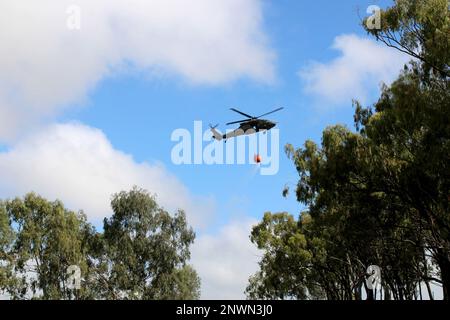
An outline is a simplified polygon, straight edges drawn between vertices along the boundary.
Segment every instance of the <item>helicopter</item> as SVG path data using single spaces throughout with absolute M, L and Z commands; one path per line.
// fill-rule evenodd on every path
M 228 139 L 244 135 L 249 135 L 261 132 L 265 133 L 275 127 L 277 123 L 267 120 L 261 118 L 274 113 L 280 111 L 285 108 L 281 107 L 257 117 L 252 116 L 234 108 L 229 109 L 249 119 L 246 119 L 227 123 L 227 125 L 240 124 L 239 128 L 235 129 L 235 130 L 223 135 L 216 130 L 218 125 L 214 126 L 210 125 L 211 131 L 213 134 L 213 139 L 220 141 L 225 140 L 225 143 Z

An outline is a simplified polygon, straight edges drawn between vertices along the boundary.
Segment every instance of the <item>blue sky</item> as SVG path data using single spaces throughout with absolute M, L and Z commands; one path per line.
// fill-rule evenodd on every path
M 144 74 L 134 74 L 106 79 L 99 84 L 90 96 L 87 105 L 66 114 L 60 119 L 69 120 L 75 119 L 102 130 L 116 148 L 132 155 L 136 161 L 160 161 L 184 183 L 192 192 L 215 196 L 220 213 L 219 218 L 222 222 L 234 213 L 219 209 L 229 207 L 230 201 L 252 217 L 260 218 L 265 211 L 287 211 L 297 215 L 301 207 L 293 198 L 286 200 L 280 196 L 284 185 L 296 183 L 296 171 L 281 149 L 280 160 L 280 172 L 275 176 L 252 175 L 253 166 L 176 166 L 171 163 L 171 150 L 175 143 L 170 141 L 171 132 L 178 127 L 193 130 L 193 120 L 203 120 L 205 128 L 210 123 L 220 123 L 223 129 L 224 123 L 241 117 L 229 111 L 229 107 L 236 107 L 250 114 L 261 114 L 278 106 L 287 108 L 282 112 L 271 117 L 280 123 L 281 147 L 288 143 L 299 146 L 307 139 L 320 140 L 322 130 L 330 124 L 341 123 L 352 127 L 353 108 L 350 100 L 325 112 L 316 111 L 314 97 L 303 94 L 301 81 L 297 72 L 312 60 L 327 62 L 337 54 L 329 47 L 337 35 L 350 33 L 364 36 L 365 32 L 359 25 L 360 18 L 365 16 L 365 10 L 373 1 L 346 1 L 342 3 L 326 1 L 264 1 L 263 5 L 265 17 L 264 28 L 270 45 L 276 52 L 276 79 L 274 84 L 267 85 L 246 79 L 242 79 L 219 86 L 202 85 L 196 86 L 176 77 L 168 79 L 150 79 Z
M 10 30 L 11 37 L 0 49 L 8 58 L 0 58 L 0 66 L 8 71 L 8 76 L 0 76 L 0 173 L 6 178 L 0 184 L 0 197 L 11 197 L 33 190 L 50 198 L 60 198 L 72 209 L 83 208 L 98 227 L 102 217 L 109 214 L 107 207 L 108 193 L 135 183 L 157 194 L 169 210 L 180 206 L 187 210 L 197 233 L 192 262 L 202 276 L 203 298 L 241 298 L 248 276 L 257 269 L 258 253 L 248 241 L 251 225 L 267 211 L 287 211 L 297 216 L 302 208 L 292 195 L 285 200 L 280 193 L 286 184 L 294 188 L 298 178 L 295 169 L 282 150 L 287 142 L 299 147 L 307 138 L 320 142 L 321 133 L 329 124 L 345 124 L 352 128 L 352 98 L 358 98 L 367 103 L 374 103 L 381 81 L 390 82 L 398 73 L 406 58 L 368 39 L 359 24 L 369 5 L 385 6 L 391 1 L 359 0 L 333 1 L 326 0 L 306 1 L 229 1 L 243 6 L 240 11 L 223 1 L 216 1 L 217 9 L 204 1 L 195 2 L 196 10 L 171 9 L 167 2 L 159 1 L 152 7 L 138 0 L 135 4 L 142 10 L 133 11 L 122 2 L 110 8 L 101 0 L 97 6 L 81 0 L 76 4 L 81 11 L 81 28 L 69 31 L 56 27 L 74 12 L 63 10 L 72 3 L 46 0 L 43 5 L 47 11 L 27 6 L 21 1 L 10 1 L 5 14 L 19 17 L 28 13 L 29 19 L 18 19 Z M 203 121 L 205 131 L 208 123 L 220 123 L 223 130 L 225 123 L 241 117 L 228 110 L 231 106 L 256 116 L 279 106 L 286 109 L 269 117 L 280 123 L 280 171 L 272 177 L 255 174 L 255 165 L 236 166 L 174 165 L 171 160 L 171 151 L 175 144 L 170 138 L 172 132 L 179 127 L 192 131 L 195 119 Z M 223 23 L 209 29 L 214 18 L 223 19 Z M 33 21 L 49 21 L 48 25 L 33 27 Z M 151 9 L 161 9 L 160 15 L 152 16 Z M 151 22 L 161 16 L 165 19 L 160 24 Z M 29 40 L 29 44 L 18 44 L 21 37 Z M 181 6 L 185 3 L 174 0 L 170 4 Z M 172 45 L 173 38 L 180 40 L 180 44 Z M 215 16 L 219 10 L 226 13 Z

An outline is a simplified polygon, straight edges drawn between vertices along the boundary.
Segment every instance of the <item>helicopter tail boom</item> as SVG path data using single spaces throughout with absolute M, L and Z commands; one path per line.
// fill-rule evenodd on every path
M 214 126 L 210 125 L 211 131 L 213 134 L 213 139 L 218 140 L 216 141 L 220 141 L 224 139 L 223 135 L 219 133 L 216 129 L 218 126 L 219 125 Z

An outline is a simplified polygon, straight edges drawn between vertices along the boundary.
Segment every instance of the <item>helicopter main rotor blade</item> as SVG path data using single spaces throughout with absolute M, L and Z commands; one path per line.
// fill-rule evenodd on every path
M 251 119 L 255 118 L 254 117 L 240 111 L 234 108 L 231 108 L 229 109 L 240 114 Z
M 239 120 L 241 121 L 236 121 L 225 124 L 227 125 L 239 124 L 242 123 L 247 122 L 250 120 Z
M 261 118 L 265 116 L 269 115 L 282 110 L 285 108 L 282 107 L 280 108 L 279 108 L 270 112 L 264 114 L 256 118 L 257 119 Z

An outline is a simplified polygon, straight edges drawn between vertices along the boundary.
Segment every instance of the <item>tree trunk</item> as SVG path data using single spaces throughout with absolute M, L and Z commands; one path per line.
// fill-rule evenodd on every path
M 434 297 L 433 297 L 429 281 L 427 280 L 425 280 L 426 285 L 428 294 L 429 296 L 429 300 L 434 300 Z
M 355 300 L 359 301 L 362 300 L 362 286 L 363 286 L 362 282 L 361 282 L 357 284 L 355 288 Z
M 450 292 L 449 293 L 450 287 L 450 265 L 449 254 L 446 250 L 442 249 L 438 249 L 437 251 L 436 260 L 440 270 L 442 283 L 443 287 L 443 294 L 444 300 L 449 300 L 450 298 L 449 296 Z
M 385 289 L 384 301 L 385 300 L 390 300 L 392 299 L 390 290 L 388 286 L 386 284 Z
M 421 302 L 423 299 L 422 291 L 421 282 L 418 283 L 419 287 L 419 295 Z

